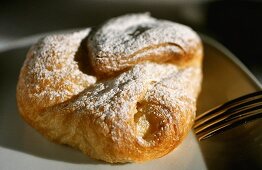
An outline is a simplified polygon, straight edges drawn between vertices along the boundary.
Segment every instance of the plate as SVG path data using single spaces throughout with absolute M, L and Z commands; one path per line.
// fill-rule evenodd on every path
M 198 114 L 202 113 L 207 110 L 218 105 L 235 98 L 248 93 L 260 90 L 262 89 L 261 85 L 258 81 L 251 73 L 233 54 L 220 44 L 214 40 L 206 36 L 202 36 L 204 43 L 205 50 L 204 71 L 204 79 L 202 87 L 203 88 L 199 98 L 198 109 Z M 262 120 L 260 119 L 225 132 L 224 133 L 203 141 L 199 142 L 206 164 L 209 169 L 225 170 L 226 169 L 262 169 L 262 148 L 261 150 L 262 142 Z
M 143 163 L 111 164 L 91 159 L 80 152 L 69 147 L 52 143 L 47 140 L 23 121 L 18 112 L 16 105 L 16 100 L 15 96 L 16 90 L 16 86 L 20 69 L 25 58 L 26 53 L 30 45 L 42 36 L 33 36 L 9 44 L 0 50 L 0 72 L 2 76 L 0 87 L 0 165 L 1 169 L 103 169 L 140 170 L 151 169 L 182 169 L 230 169 L 238 167 L 261 167 L 261 152 L 259 152 L 262 139 L 261 133 L 261 120 L 250 123 L 226 132 L 208 140 L 198 143 L 192 131 L 179 147 L 169 154 L 161 158 Z M 205 50 L 204 69 L 204 78 L 203 85 L 198 104 L 198 113 L 202 112 L 226 101 L 244 94 L 261 89 L 261 87 L 256 79 L 252 75 L 232 54 L 219 44 L 206 36 L 202 36 Z

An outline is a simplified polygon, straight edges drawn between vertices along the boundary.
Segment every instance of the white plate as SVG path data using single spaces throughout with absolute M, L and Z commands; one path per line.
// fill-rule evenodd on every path
M 30 44 L 37 40 L 40 36 L 34 36 L 13 43 L 0 51 L 0 72 L 2 76 L 1 80 L 0 89 L 1 98 L 0 99 L 0 169 L 101 169 L 133 169 L 137 170 L 154 169 L 159 169 L 163 170 L 170 169 L 207 169 L 207 167 L 211 169 L 230 169 L 236 166 L 244 167 L 252 165 L 255 167 L 261 167 L 261 155 L 258 149 L 261 142 L 261 121 L 256 121 L 250 124 L 239 127 L 206 141 L 198 143 L 192 131 L 182 144 L 173 152 L 159 159 L 140 164 L 117 164 L 113 165 L 100 161 L 92 160 L 80 152 L 65 146 L 52 143 L 47 140 L 24 122 L 19 115 L 17 110 L 16 103 L 15 92 L 18 75 L 26 53 Z M 212 40 L 203 36 L 205 51 L 203 89 L 199 99 L 198 110 L 200 113 L 216 105 L 238 96 L 261 89 L 259 84 L 245 67 L 237 60 L 228 51 Z

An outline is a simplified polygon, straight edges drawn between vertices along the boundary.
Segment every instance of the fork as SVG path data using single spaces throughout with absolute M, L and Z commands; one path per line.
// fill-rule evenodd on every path
M 194 126 L 193 127 L 198 140 L 203 140 L 215 135 L 222 133 L 227 130 L 235 127 L 252 121 L 257 119 L 262 118 L 262 91 L 256 91 L 258 92 L 251 93 L 229 101 L 225 103 L 203 113 L 196 117 Z

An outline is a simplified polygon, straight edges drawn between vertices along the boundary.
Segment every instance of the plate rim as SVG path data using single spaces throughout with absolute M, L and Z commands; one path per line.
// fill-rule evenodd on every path
M 218 50 L 219 51 L 225 54 L 223 55 L 226 57 L 232 62 L 237 65 L 240 69 L 252 82 L 258 89 L 262 90 L 262 85 L 252 72 L 248 69 L 246 65 L 239 59 L 228 49 L 226 47 L 216 40 L 212 38 L 211 37 L 204 34 L 200 33 L 200 36 L 204 43 L 208 44 L 208 45 L 212 46 Z

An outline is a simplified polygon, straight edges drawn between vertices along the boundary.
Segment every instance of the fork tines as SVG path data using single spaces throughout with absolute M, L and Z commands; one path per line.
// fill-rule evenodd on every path
M 199 140 L 202 140 L 207 138 L 225 131 L 232 128 L 240 125 L 254 120 L 262 117 L 262 91 L 258 91 L 250 94 L 245 95 L 225 103 L 210 110 L 196 117 L 194 126 L 195 132 Z

